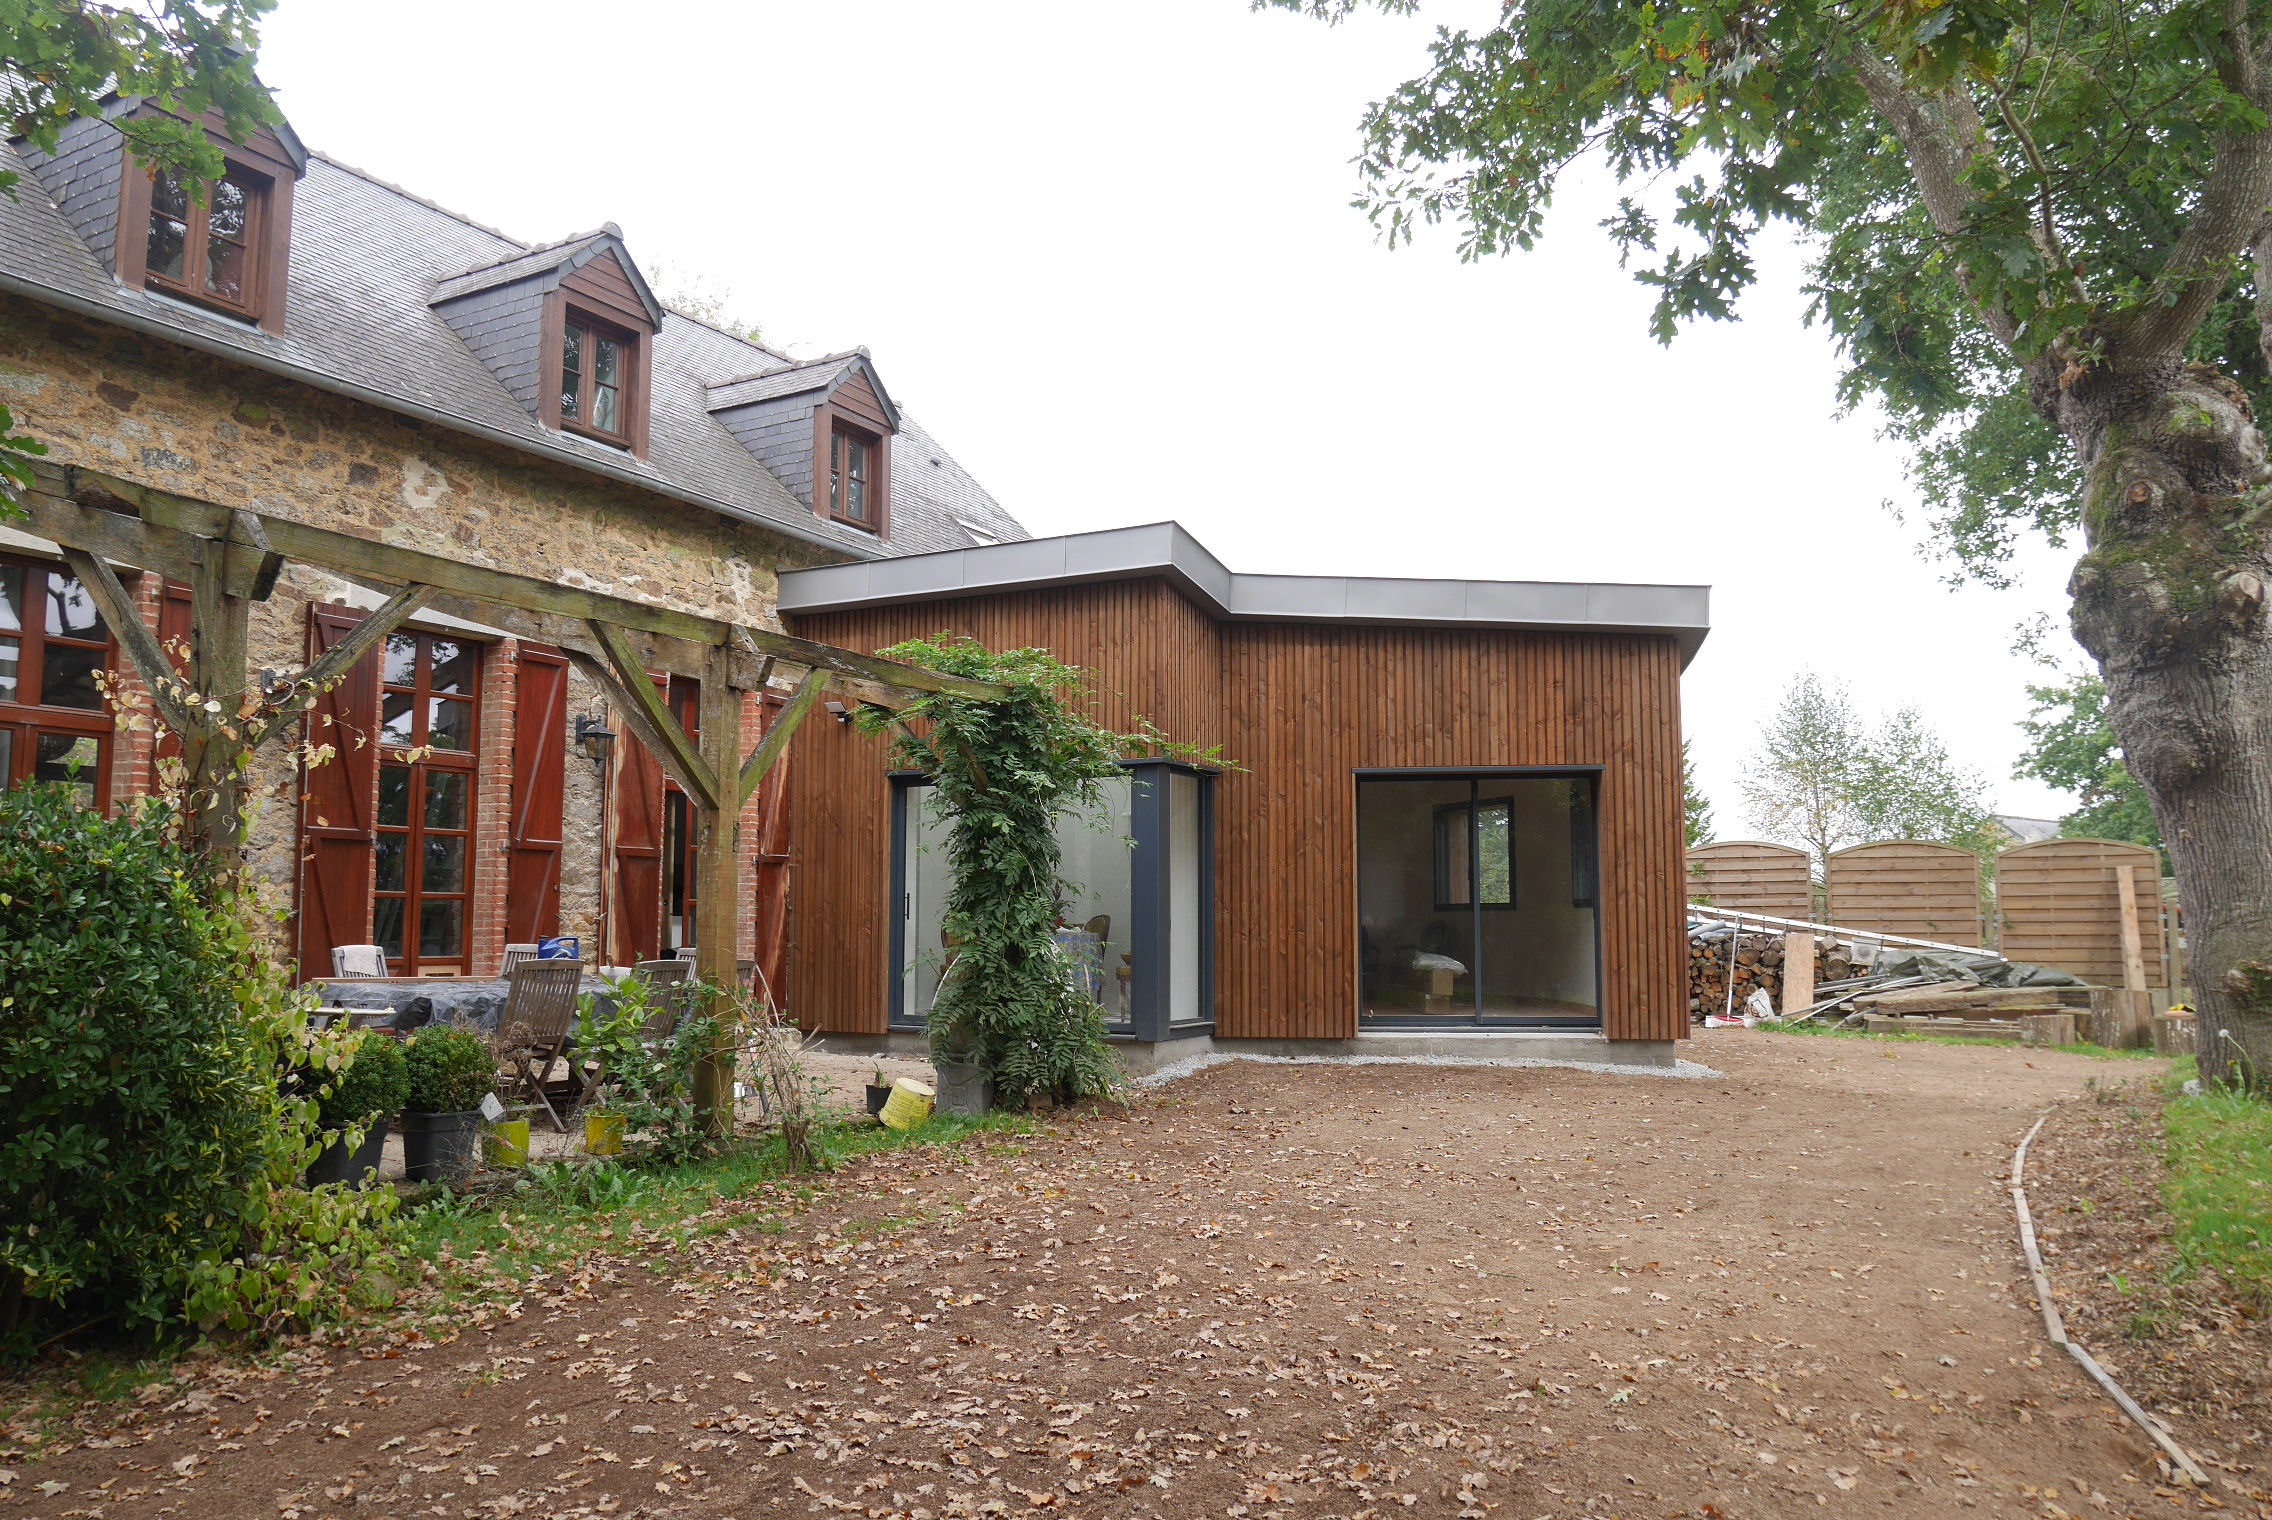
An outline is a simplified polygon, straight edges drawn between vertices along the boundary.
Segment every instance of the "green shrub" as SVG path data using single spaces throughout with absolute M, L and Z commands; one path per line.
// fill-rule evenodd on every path
M 346 1065 L 319 1101 L 319 1123 L 326 1131 L 337 1131 L 400 1113 L 410 1093 L 407 1058 L 402 1043 L 379 1033 L 366 1031 L 357 1036 Z
M 260 1043 L 240 1018 L 230 986 L 229 928 L 195 891 L 188 860 L 168 839 L 166 810 L 110 819 L 77 808 L 62 786 L 33 786 L 0 793 L 0 1342 L 18 1349 L 48 1333 L 101 1315 L 131 1329 L 175 1318 L 198 1260 L 226 1253 L 266 1162 Z
M 708 1012 L 682 1012 L 668 1036 L 651 1036 L 650 1026 L 662 1011 L 660 996 L 676 998 L 682 1011 L 710 1008 L 716 990 L 698 981 L 656 986 L 637 976 L 621 983 L 612 999 L 612 1012 L 602 1013 L 596 998 L 588 993 L 579 998 L 575 1056 L 600 1062 L 603 1084 L 593 1098 L 596 1110 L 624 1117 L 627 1135 L 641 1147 L 641 1158 L 673 1165 L 706 1152 L 711 1143 L 693 1103 L 694 1068 L 719 1045 L 719 1021 Z M 733 1057 L 723 1054 L 725 1083 L 733 1081 Z
M 458 1025 L 437 1025 L 420 1031 L 409 1040 L 406 1055 L 408 1090 L 405 1108 L 414 1112 L 453 1113 L 474 1110 L 495 1088 L 496 1059 L 485 1041 L 476 1032 Z

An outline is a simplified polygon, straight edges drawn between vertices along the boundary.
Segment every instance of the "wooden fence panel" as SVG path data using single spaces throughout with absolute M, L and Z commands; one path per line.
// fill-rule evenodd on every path
M 1809 858 L 1807 851 L 1761 841 L 1725 841 L 1693 847 L 1687 851 L 1687 898 L 1723 908 L 1807 921 L 1814 919 Z
M 1904 840 L 1865 844 L 1831 853 L 1827 865 L 1828 921 L 1841 928 L 1899 935 L 1970 947 L 1982 944 L 1979 857 L 1954 845 Z
M 2138 871 L 2138 929 L 2147 985 L 2168 986 L 2157 851 L 2127 842 L 2094 839 L 2056 839 L 2009 847 L 1997 856 L 1997 908 L 2003 953 L 2015 960 L 2047 965 L 2101 986 L 2124 987 L 2123 942 L 2117 867 Z

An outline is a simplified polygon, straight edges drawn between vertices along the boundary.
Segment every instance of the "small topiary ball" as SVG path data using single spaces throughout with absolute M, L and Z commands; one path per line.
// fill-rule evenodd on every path
M 409 1041 L 406 1053 L 409 1091 L 405 1108 L 411 1112 L 458 1113 L 475 1109 L 495 1089 L 496 1063 L 487 1043 L 472 1030 L 456 1025 L 439 1025 L 422 1030 Z

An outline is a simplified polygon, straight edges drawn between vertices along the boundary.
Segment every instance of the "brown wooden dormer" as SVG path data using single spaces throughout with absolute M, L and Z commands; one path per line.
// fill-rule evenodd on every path
M 307 171 L 308 154 L 288 123 L 258 129 L 242 144 L 232 139 L 219 112 L 208 113 L 200 120 L 207 140 L 226 160 L 225 176 L 202 187 L 202 194 L 133 160 L 116 123 L 166 115 L 144 99 L 112 97 L 97 115 L 71 121 L 59 132 L 52 157 L 19 140 L 18 150 L 92 253 L 122 284 L 255 324 L 277 335 L 285 330 L 294 187 Z
M 430 304 L 540 424 L 646 457 L 649 443 L 652 349 L 663 311 L 612 224 L 592 234 L 530 251 L 439 282 Z
M 899 429 L 899 414 L 863 348 L 709 386 L 709 409 L 778 479 L 823 518 L 888 539 L 890 532 L 892 442 Z

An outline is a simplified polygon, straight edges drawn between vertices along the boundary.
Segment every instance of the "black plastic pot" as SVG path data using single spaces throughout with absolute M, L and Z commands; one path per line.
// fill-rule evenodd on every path
M 892 1087 L 889 1083 L 881 1085 L 869 1084 L 865 1085 L 867 1111 L 870 1117 L 879 1117 L 892 1092 Z
M 381 1165 L 390 1121 L 383 1118 L 373 1120 L 362 1144 L 351 1150 L 344 1145 L 344 1132 L 330 1132 L 326 1148 L 306 1171 L 306 1182 L 311 1187 L 334 1183 L 364 1184 L 366 1173 L 375 1170 Z
M 481 1113 L 477 1110 L 439 1113 L 407 1111 L 399 1118 L 404 1139 L 405 1179 L 412 1182 L 455 1181 L 470 1175 L 480 1166 Z

